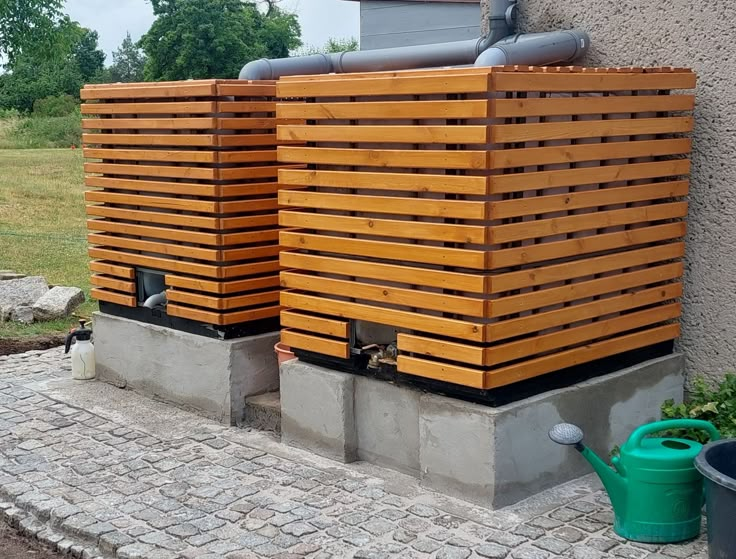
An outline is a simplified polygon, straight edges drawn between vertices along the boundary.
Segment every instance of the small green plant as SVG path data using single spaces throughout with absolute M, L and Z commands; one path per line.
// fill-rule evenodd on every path
M 702 377 L 695 379 L 690 397 L 686 402 L 676 405 L 672 399 L 663 402 L 661 409 L 663 419 L 677 419 L 684 418 L 705 420 L 711 422 L 720 432 L 723 438 L 736 438 L 736 374 L 727 374 L 722 382 L 713 390 Z M 666 435 L 693 440 L 703 443 L 707 442 L 709 436 L 701 430 L 682 429 L 671 431 Z

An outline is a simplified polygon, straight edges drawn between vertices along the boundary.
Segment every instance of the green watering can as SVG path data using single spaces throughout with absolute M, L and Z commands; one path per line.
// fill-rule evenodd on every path
M 650 543 L 668 543 L 681 541 L 697 537 L 700 532 L 703 497 L 703 477 L 694 467 L 694 459 L 701 451 L 702 445 L 694 441 L 676 438 L 651 438 L 646 436 L 670 429 L 701 429 L 707 432 L 712 440 L 720 439 L 720 434 L 710 422 L 700 420 L 677 419 L 655 422 L 641 426 L 634 431 L 620 450 L 620 455 L 612 459 L 614 470 L 582 443 L 583 431 L 573 424 L 558 424 L 550 430 L 549 435 L 553 442 L 565 445 L 573 445 L 594 468 L 609 495 L 615 514 L 614 531 L 623 538 L 634 541 Z

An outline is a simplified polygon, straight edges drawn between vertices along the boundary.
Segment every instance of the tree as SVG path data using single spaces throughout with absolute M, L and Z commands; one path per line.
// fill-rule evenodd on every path
M 104 53 L 97 48 L 97 33 L 83 27 L 65 16 L 54 27 L 52 34 L 55 48 L 43 56 L 38 55 L 38 45 L 28 44 L 28 48 L 15 54 L 12 63 L 6 64 L 7 72 L 0 76 L 0 108 L 14 108 L 21 111 L 31 111 L 36 100 L 65 94 L 79 99 L 79 91 L 84 83 L 94 81 L 99 77 L 104 65 Z
M 8 64 L 12 65 L 21 53 L 32 53 L 44 58 L 53 51 L 57 37 L 58 25 L 62 17 L 61 9 L 63 5 L 63 0 L 0 0 L 0 56 L 4 56 Z
M 300 56 L 323 53 L 325 54 L 359 50 L 359 41 L 354 37 L 348 38 L 329 38 L 323 47 L 317 47 L 313 45 L 308 45 L 296 52 L 295 55 Z
M 144 71 L 145 79 L 150 81 L 207 78 L 236 78 L 243 65 L 252 60 L 263 57 L 286 57 L 289 51 L 301 45 L 299 24 L 296 16 L 285 12 L 272 3 L 266 12 L 260 11 L 255 3 L 238 0 L 151 0 L 157 19 L 139 43 L 148 57 Z
M 144 66 L 146 61 L 146 57 L 137 45 L 133 42 L 129 32 L 119 48 L 112 54 L 113 62 L 108 71 L 108 80 L 114 82 L 122 82 L 126 83 L 143 81 L 144 77 Z
M 98 32 L 84 28 L 73 22 L 79 28 L 78 38 L 73 45 L 71 51 L 71 58 L 78 66 L 82 78 L 85 83 L 96 81 L 104 68 L 104 62 L 106 57 L 105 53 L 98 48 Z

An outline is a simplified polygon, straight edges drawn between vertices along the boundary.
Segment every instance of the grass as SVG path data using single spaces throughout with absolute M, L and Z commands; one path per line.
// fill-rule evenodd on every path
M 76 286 L 82 288 L 88 300 L 75 313 L 87 317 L 96 309 L 96 303 L 88 301 L 90 289 L 86 240 L 82 150 L 59 149 L 0 150 L 0 269 L 10 269 L 29 275 L 43 275 L 50 284 Z M 77 319 L 72 317 L 64 320 L 28 325 L 8 323 L 0 324 L 0 337 L 21 336 L 66 331 Z
M 57 117 L 49 117 L 41 116 L 0 118 L 0 149 L 34 149 L 57 148 L 68 148 L 73 145 L 79 147 L 81 143 L 81 119 L 79 111 L 65 116 Z

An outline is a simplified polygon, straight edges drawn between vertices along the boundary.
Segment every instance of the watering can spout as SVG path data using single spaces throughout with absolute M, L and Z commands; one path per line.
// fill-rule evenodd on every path
M 595 453 L 582 443 L 583 437 L 583 431 L 575 425 L 563 423 L 555 426 L 549 432 L 550 439 L 558 444 L 574 446 L 591 465 L 601 480 L 611 500 L 614 510 L 625 511 L 627 495 L 627 480 L 619 472 L 614 470 Z
M 580 445 L 584 447 L 580 451 L 582 455 L 591 465 L 603 484 L 610 498 L 614 511 L 625 511 L 628 488 L 628 482 L 626 478 L 617 471 L 613 469 L 606 463 L 595 453 L 586 446 Z M 614 458 L 614 464 L 618 461 Z

